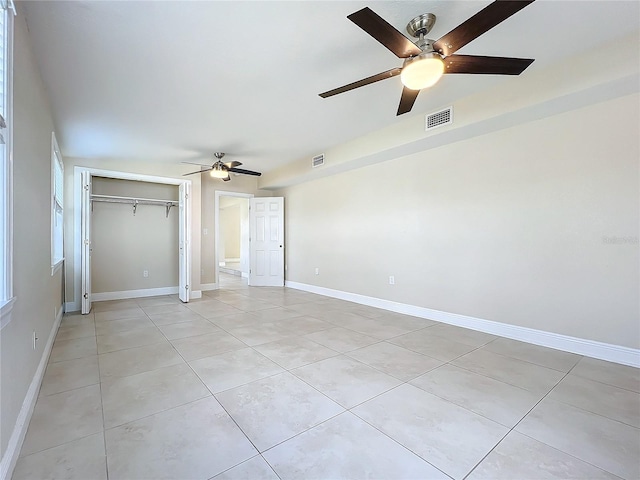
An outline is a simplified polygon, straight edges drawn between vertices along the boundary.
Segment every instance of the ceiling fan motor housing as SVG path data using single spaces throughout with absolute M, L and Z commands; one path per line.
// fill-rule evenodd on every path
M 427 13 L 418 16 L 412 19 L 407 25 L 406 29 L 408 33 L 412 36 L 417 38 L 421 36 L 426 36 L 430 32 L 434 25 L 436 21 L 436 16 L 431 13 Z
M 408 33 L 412 36 L 418 38 L 416 46 L 422 50 L 422 54 L 413 57 L 420 57 L 425 53 L 430 53 L 435 52 L 433 45 L 436 41 L 425 37 L 430 32 L 434 25 L 437 17 L 431 13 L 427 13 L 417 16 L 408 23 L 406 28 Z

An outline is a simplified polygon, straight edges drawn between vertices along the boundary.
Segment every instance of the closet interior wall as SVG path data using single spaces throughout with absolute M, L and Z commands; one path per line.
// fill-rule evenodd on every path
M 91 261 L 92 293 L 118 292 L 156 288 L 177 287 L 179 282 L 179 235 L 178 224 L 179 212 L 177 207 L 169 209 L 168 216 L 164 205 L 138 205 L 134 211 L 133 205 L 124 203 L 110 203 L 94 201 L 92 207 L 92 249 Z M 99 177 L 92 177 L 92 194 L 97 195 L 179 201 L 179 186 Z

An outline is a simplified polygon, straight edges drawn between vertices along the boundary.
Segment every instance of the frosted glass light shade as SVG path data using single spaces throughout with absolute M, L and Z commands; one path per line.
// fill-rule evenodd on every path
M 440 78 L 444 72 L 444 63 L 441 57 L 435 52 L 423 53 L 417 56 L 406 59 L 401 74 L 401 80 L 404 86 L 413 90 L 418 90 L 433 86 Z
M 213 167 L 213 168 L 210 172 L 210 176 L 214 178 L 218 178 L 220 179 L 227 178 L 228 174 L 227 170 L 226 170 L 220 165 L 216 163 Z

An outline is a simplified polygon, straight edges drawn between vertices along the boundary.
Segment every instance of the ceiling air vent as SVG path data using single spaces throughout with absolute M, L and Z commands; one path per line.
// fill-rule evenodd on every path
M 453 107 L 451 106 L 442 110 L 426 115 L 426 131 L 445 125 L 451 124 L 453 121 Z
M 312 159 L 312 166 L 313 168 L 318 167 L 324 164 L 324 154 L 319 154 L 321 155 L 314 156 Z

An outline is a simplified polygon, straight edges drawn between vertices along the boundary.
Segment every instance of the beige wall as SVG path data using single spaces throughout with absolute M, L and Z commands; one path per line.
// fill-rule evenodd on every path
M 13 188 L 14 203 L 13 254 L 13 286 L 16 299 L 11 322 L 0 333 L 0 451 L 3 457 L 29 386 L 32 380 L 55 322 L 56 312 L 60 310 L 62 303 L 62 268 L 52 276 L 51 271 L 51 136 L 54 125 L 47 95 L 33 56 L 23 13 L 20 6 L 15 25 L 14 66 L 14 165 Z M 36 350 L 32 349 L 32 335 L 35 330 L 39 339 Z
M 139 205 L 134 216 L 132 206 L 125 204 L 94 202 L 92 214 L 92 293 L 123 291 L 178 286 L 179 258 L 178 208 L 171 208 L 167 219 L 164 205 Z M 178 200 L 178 186 L 172 185 L 97 177 L 93 177 L 92 188 L 94 194 L 169 200 Z M 148 273 L 148 277 L 142 276 L 145 269 Z
M 639 155 L 640 97 L 634 94 L 381 163 L 290 187 L 276 193 L 286 197 L 287 279 L 453 313 L 636 348 L 640 347 L 639 306 Z M 629 239 L 625 243 L 610 243 L 612 237 Z M 395 285 L 389 285 L 388 276 L 395 275 Z M 320 268 L 321 275 L 314 276 L 314 268 Z
M 231 258 L 240 258 L 240 232 L 241 224 L 240 219 L 241 211 L 240 204 L 237 203 L 220 209 L 220 219 L 219 224 L 220 234 L 224 243 L 224 259 L 220 259 L 220 261 Z
M 75 166 L 111 171 L 162 177 L 170 179 L 183 179 L 182 175 L 186 169 L 177 161 L 171 164 L 148 161 L 132 161 L 108 159 L 89 159 L 65 158 L 65 234 L 67 239 L 74 239 L 76 234 L 74 221 L 76 210 L 80 205 L 75 206 L 74 191 L 74 170 Z M 191 228 L 191 256 L 191 280 L 190 287 L 191 291 L 200 291 L 200 226 L 201 196 L 199 175 L 189 177 L 191 184 L 191 205 L 192 209 Z M 66 293 L 68 303 L 79 298 L 80 283 L 73 276 L 76 260 L 75 242 L 70 240 L 65 243 L 65 255 L 69 259 L 67 271 Z M 171 215 L 177 214 L 173 211 Z

